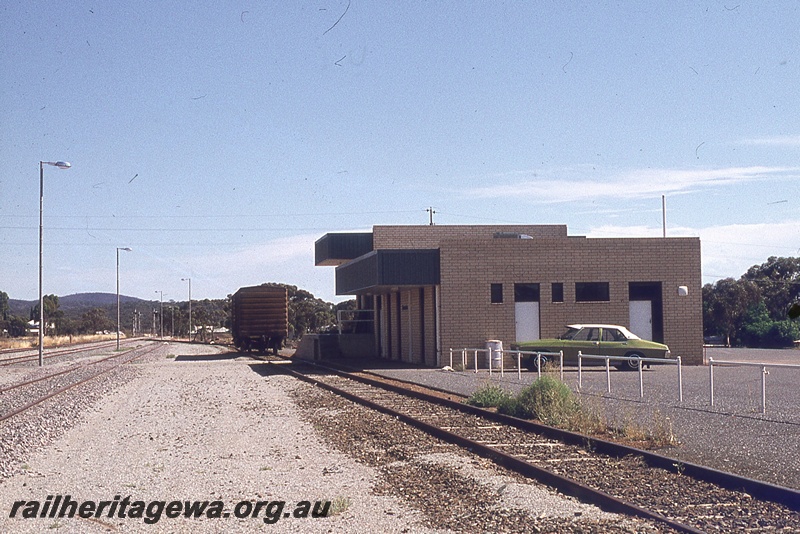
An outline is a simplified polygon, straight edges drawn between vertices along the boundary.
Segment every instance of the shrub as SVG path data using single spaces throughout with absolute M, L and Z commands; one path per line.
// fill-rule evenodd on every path
M 555 378 L 548 376 L 542 376 L 525 389 L 515 398 L 498 406 L 498 411 L 521 418 L 536 419 L 545 424 L 555 426 L 564 425 L 568 426 L 573 419 L 579 412 L 580 406 L 576 398 L 567 385 Z
M 511 399 L 512 395 L 500 387 L 492 385 L 487 385 L 480 389 L 474 392 L 466 401 L 467 404 L 479 407 L 496 407 L 503 403 L 507 399 Z
M 748 346 L 757 347 L 789 347 L 793 345 L 793 341 L 800 337 L 800 327 L 789 319 L 779 320 L 774 320 L 770 317 L 765 304 L 762 302 L 749 310 L 741 330 L 742 341 Z

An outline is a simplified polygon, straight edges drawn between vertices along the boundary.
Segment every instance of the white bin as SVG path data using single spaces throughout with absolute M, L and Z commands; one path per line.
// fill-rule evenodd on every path
M 488 340 L 484 343 L 487 350 L 487 366 L 491 366 L 492 369 L 499 369 L 501 366 L 503 343 L 499 340 Z

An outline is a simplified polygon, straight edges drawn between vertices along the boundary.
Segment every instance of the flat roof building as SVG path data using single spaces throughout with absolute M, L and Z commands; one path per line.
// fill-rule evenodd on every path
M 665 343 L 688 364 L 702 364 L 702 316 L 700 238 L 590 238 L 568 235 L 566 225 L 506 225 L 432 226 L 374 226 L 371 233 L 327 233 L 315 243 L 315 265 L 335 267 L 336 295 L 354 295 L 360 310 L 367 310 L 372 356 L 427 366 L 442 366 L 449 348 L 484 347 L 486 340 L 501 340 L 506 348 L 510 343 L 559 336 L 567 323 L 607 323 L 624 325 L 643 338 Z

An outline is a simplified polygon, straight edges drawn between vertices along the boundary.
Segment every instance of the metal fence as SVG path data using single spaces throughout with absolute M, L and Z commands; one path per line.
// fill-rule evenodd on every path
M 464 348 L 459 350 L 449 349 L 450 368 L 454 369 L 454 354 L 460 352 L 461 368 L 465 370 L 469 367 L 474 367 L 474 372 L 477 373 L 479 369 L 478 358 L 478 354 L 486 355 L 489 374 L 492 375 L 495 370 L 499 371 L 502 377 L 505 371 L 504 361 L 506 354 L 516 355 L 517 364 L 515 368 L 517 372 L 518 380 L 522 379 L 521 372 L 522 368 L 521 361 L 523 356 L 531 356 L 537 359 L 537 375 L 541 378 L 542 358 L 555 357 L 559 357 L 559 363 L 560 377 L 563 382 L 564 369 L 563 364 L 563 352 L 541 352 L 510 350 L 487 348 L 482 349 L 476 348 Z M 472 361 L 473 365 L 468 365 L 470 353 L 472 356 Z
M 516 371 L 518 379 L 522 381 L 522 358 L 527 357 L 536 358 L 537 375 L 541 378 L 542 358 L 558 362 L 560 379 L 564 380 L 563 352 L 543 352 L 508 350 L 496 348 L 472 348 L 454 349 L 450 348 L 449 352 L 451 369 L 460 360 L 461 369 L 466 370 L 472 368 L 476 374 L 480 368 L 487 368 L 490 375 L 498 371 L 502 377 L 506 371 L 505 362 L 507 355 L 516 358 L 516 367 L 510 368 Z M 583 388 L 583 374 L 584 360 L 597 360 L 605 362 L 606 389 L 609 394 L 612 390 L 610 368 L 612 362 L 636 362 L 639 382 L 639 397 L 644 398 L 643 364 L 675 365 L 677 370 L 677 401 L 683 404 L 683 374 L 680 356 L 670 359 L 630 357 L 586 354 L 578 352 L 578 391 Z M 770 368 L 800 369 L 800 364 L 773 363 L 719 360 L 708 357 L 709 375 L 709 404 L 713 407 L 715 403 L 715 367 L 751 367 L 760 369 L 761 381 L 761 413 L 765 415 L 767 406 L 767 377 Z M 486 359 L 486 367 L 479 364 L 479 356 Z
M 683 387 L 681 358 L 678 356 L 674 359 L 632 357 L 620 356 L 596 355 L 583 354 L 580 350 L 578 353 L 578 389 L 582 389 L 582 375 L 583 359 L 596 360 L 604 360 L 606 374 L 607 392 L 611 393 L 611 382 L 610 361 L 636 362 L 638 373 L 640 398 L 644 397 L 643 374 L 643 364 L 647 363 L 677 365 L 678 402 L 683 402 Z
M 536 359 L 537 377 L 541 377 L 542 366 L 542 360 L 558 357 L 560 378 L 563 383 L 564 376 L 563 351 L 555 352 L 544 352 L 509 350 L 490 348 L 472 348 L 454 349 L 449 349 L 450 369 L 454 369 L 455 357 L 460 354 L 461 369 L 465 370 L 472 367 L 476 374 L 479 369 L 478 355 L 485 355 L 490 376 L 497 370 L 503 377 L 505 370 L 504 362 L 506 354 L 516 356 L 517 364 L 515 368 L 519 380 L 522 380 L 522 358 L 527 355 Z M 611 394 L 611 384 L 610 361 L 616 361 L 625 362 L 632 361 L 637 363 L 640 398 L 644 396 L 643 364 L 664 364 L 677 366 L 677 394 L 678 402 L 683 403 L 683 383 L 681 359 L 679 356 L 673 359 L 632 357 L 585 354 L 578 352 L 578 390 L 582 389 L 583 360 L 603 360 L 605 364 L 607 392 Z
M 794 364 L 767 363 L 717 360 L 709 357 L 708 361 L 709 367 L 709 393 L 710 405 L 714 407 L 714 367 L 741 367 L 739 366 L 760 368 L 761 372 L 761 413 L 766 414 L 766 377 L 769 373 L 768 368 L 787 368 L 800 369 L 800 365 Z
M 371 332 L 374 321 L 374 310 L 368 309 L 360 310 L 337 310 L 337 328 L 339 336 L 345 331 L 354 331 L 360 328 L 364 328 L 366 332 Z

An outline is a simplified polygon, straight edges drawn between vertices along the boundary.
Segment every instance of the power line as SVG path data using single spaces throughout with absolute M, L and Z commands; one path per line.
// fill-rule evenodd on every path
M 140 215 L 119 215 L 115 214 L 109 215 L 51 215 L 47 218 L 51 220 L 63 218 L 70 219 L 112 219 L 116 220 L 123 219 L 158 219 L 167 218 L 216 219 L 249 218 L 274 218 L 327 216 L 344 215 L 348 216 L 357 215 L 400 214 L 408 214 L 417 213 L 421 210 L 383 210 L 381 211 L 324 212 L 300 213 L 296 212 L 288 213 L 217 215 L 184 215 L 180 214 Z M 23 218 L 34 218 L 38 219 L 38 216 L 5 214 L 4 217 Z
M 114 231 L 151 232 L 193 232 L 198 231 L 207 232 L 211 231 L 220 232 L 230 231 L 235 232 L 275 232 L 298 231 L 328 231 L 330 228 L 324 227 L 290 228 L 289 227 L 273 228 L 262 228 L 252 227 L 248 228 L 228 227 L 206 227 L 184 228 L 167 228 L 163 227 L 159 228 L 123 227 L 96 227 L 92 226 L 74 227 L 63 227 L 49 226 L 48 231 Z M 31 230 L 35 229 L 34 227 L 16 226 L 0 226 L 0 229 L 13 230 Z

